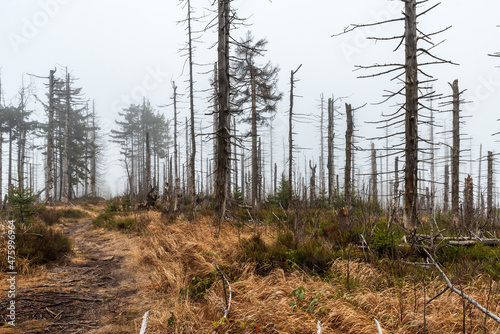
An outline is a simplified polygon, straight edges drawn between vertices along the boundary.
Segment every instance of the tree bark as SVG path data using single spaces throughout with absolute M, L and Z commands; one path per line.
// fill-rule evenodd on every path
M 464 194 L 464 199 L 463 197 L 464 204 L 463 213 L 464 217 L 463 219 L 464 221 L 463 226 L 466 232 L 470 233 L 472 230 L 472 223 L 474 216 L 474 205 L 473 196 L 474 198 L 473 189 L 473 180 L 470 175 L 465 179 Z
M 448 212 L 449 208 L 449 165 L 445 165 L 444 178 L 444 199 L 443 210 L 445 213 Z
M 62 186 L 62 202 L 67 203 L 70 197 L 69 190 L 70 186 L 69 181 L 69 115 L 71 106 L 70 101 L 70 77 L 69 73 L 66 73 L 66 98 L 65 113 L 64 132 L 63 157 L 62 168 L 63 166 L 62 177 L 63 175 Z
M 311 161 L 310 159 L 309 162 L 309 168 L 311 169 L 310 188 L 310 197 L 311 205 L 314 205 L 316 193 L 316 171 L 317 165 L 312 166 Z
M 328 196 L 329 204 L 332 205 L 332 200 L 334 188 L 334 168 L 333 164 L 334 164 L 333 158 L 334 142 L 334 130 L 333 126 L 334 108 L 334 103 L 331 97 L 328 101 L 328 155 L 327 159 L 328 179 Z
M 54 103 L 54 87 L 55 83 L 54 76 L 56 69 L 50 70 L 49 79 L 49 93 L 48 116 L 48 122 L 47 145 L 46 179 L 46 183 L 45 196 L 46 200 L 49 204 L 53 202 L 52 194 L 54 181 L 53 178 L 53 173 L 54 145 L 54 112 L 55 108 Z
M 97 131 L 95 119 L 95 103 L 93 100 L 92 107 L 92 134 L 91 151 L 92 149 L 91 156 L 91 162 L 90 185 L 90 197 L 97 197 L 96 187 L 97 177 L 97 144 L 96 140 L 97 136 Z
M 320 177 L 319 175 L 320 181 L 320 193 L 322 197 L 325 191 L 325 180 L 324 159 L 324 96 L 325 95 L 321 94 L 320 101 L 320 108 L 321 112 L 320 117 L 320 164 L 319 168 Z
M 152 186 L 151 179 L 151 158 L 149 132 L 147 132 L 146 135 L 146 188 L 148 195 L 151 190 Z
M 451 86 L 453 91 L 453 133 L 452 166 L 452 220 L 456 227 L 458 224 L 459 216 L 458 218 L 459 207 L 459 174 L 460 152 L 460 125 L 459 116 L 460 108 L 459 93 L 458 80 L 455 80 Z
M 352 147 L 353 125 L 352 109 L 351 105 L 346 103 L 346 119 L 347 127 L 345 137 L 346 141 L 345 154 L 346 152 L 345 169 L 345 179 L 344 183 L 345 189 L 344 188 L 345 196 L 345 209 L 344 216 L 345 222 L 344 220 L 343 224 L 345 228 L 352 228 L 352 218 L 351 213 L 352 209 L 351 198 L 351 192 L 352 188 L 351 183 L 351 159 Z
M 174 198 L 176 201 L 179 191 L 180 187 L 179 180 L 180 182 L 179 176 L 178 153 L 177 132 L 178 134 L 178 125 L 177 114 L 178 116 L 177 107 L 177 87 L 175 83 L 176 82 L 172 82 L 172 86 L 174 91 L 173 95 L 174 117 L 174 167 L 175 171 L 174 190 Z
M 189 190 L 189 194 L 191 198 L 193 202 L 196 191 L 195 190 L 195 163 L 196 151 L 195 128 L 194 105 L 194 92 L 193 69 L 193 57 L 192 38 L 191 15 L 191 9 L 190 0 L 187 0 L 188 18 L 187 17 L 188 29 L 188 45 L 189 67 L 189 81 L 190 103 L 190 114 L 191 136 L 191 153 L 189 167 L 190 175 Z
M 220 224 L 225 216 L 226 206 L 226 192 L 229 157 L 230 133 L 229 125 L 230 115 L 229 94 L 230 90 L 229 73 L 229 56 L 230 6 L 230 0 L 218 0 L 218 95 L 219 108 L 218 112 L 217 143 L 216 187 L 216 213 L 220 229 Z
M 490 224 L 493 220 L 493 153 L 492 151 L 488 151 L 488 170 L 487 191 L 487 220 Z
M 372 198 L 374 202 L 378 201 L 378 190 L 377 173 L 378 175 L 377 168 L 377 161 L 375 146 L 373 142 L 371 145 L 371 166 L 372 170 L 371 181 L 371 188 Z
M 250 69 L 251 73 L 250 84 L 251 82 L 251 110 L 252 114 L 251 123 L 252 150 L 252 199 L 252 207 L 255 212 L 258 208 L 258 187 L 259 177 L 258 164 L 259 162 L 257 154 L 257 115 L 256 96 L 255 77 L 252 69 Z
M 405 106 L 406 110 L 405 117 L 405 135 L 406 139 L 405 144 L 405 193 L 404 224 L 405 228 L 411 230 L 415 230 L 417 225 L 417 203 L 418 191 L 417 187 L 418 177 L 418 89 L 417 48 L 417 29 L 416 0 L 409 0 L 405 2 L 405 54 L 406 58 L 405 67 L 406 76 L 405 83 L 406 102 Z

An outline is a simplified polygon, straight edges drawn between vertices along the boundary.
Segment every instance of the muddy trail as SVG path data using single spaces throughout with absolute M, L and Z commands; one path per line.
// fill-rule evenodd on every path
M 143 313 L 147 311 L 154 297 L 152 292 L 147 290 L 148 275 L 134 264 L 133 248 L 137 238 L 113 231 L 92 228 L 91 222 L 88 218 L 65 224 L 64 231 L 73 242 L 73 252 L 58 263 L 37 270 L 36 274 L 24 276 L 17 275 L 16 308 L 16 327 L 5 325 L 0 328 L 0 333 L 137 333 L 140 329 Z M 6 305 L 6 279 L 3 279 L 1 285 L 4 292 L 0 301 L 0 317 L 5 321 Z

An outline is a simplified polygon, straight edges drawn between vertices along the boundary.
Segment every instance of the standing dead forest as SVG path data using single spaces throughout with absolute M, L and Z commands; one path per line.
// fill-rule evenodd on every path
M 152 71 L 132 99 L 121 100 L 113 121 L 106 120 L 111 111 L 87 94 L 75 69 L 60 65 L 40 73 L 24 73 L 16 94 L 8 97 L 0 70 L 0 213 L 4 221 L 15 221 L 15 249 L 6 222 L 2 227 L 0 267 L 3 273 L 15 271 L 23 280 L 17 298 L 17 328 L 9 325 L 7 296 L 0 299 L 1 333 L 45 332 L 62 333 L 171 333 L 500 333 L 500 204 L 497 153 L 489 142 L 475 146 L 466 126 L 475 116 L 466 112 L 471 99 L 459 74 L 464 65 L 440 55 L 454 29 L 450 26 L 423 25 L 441 5 L 434 1 L 400 0 L 394 15 L 341 27 L 333 21 L 323 43 L 335 44 L 362 31 L 363 40 L 375 43 L 381 60 L 351 66 L 360 81 L 371 81 L 376 100 L 327 91 L 302 77 L 310 58 L 283 69 L 272 58 L 272 40 L 254 35 L 252 17 L 241 16 L 236 0 L 216 0 L 203 5 L 193 0 L 179 0 L 177 6 L 182 13 L 177 22 L 185 34 L 178 52 L 184 66 L 168 80 L 167 103 L 157 102 L 146 93 L 153 80 L 167 80 Z M 60 286 L 70 289 L 64 296 L 50 289 L 59 286 L 37 282 L 36 278 L 66 271 L 76 275 Z M 133 303 L 111 287 L 133 279 L 126 287 L 139 296 Z M 316 89 L 316 103 L 304 109 L 303 91 Z M 379 105 L 380 115 L 366 118 L 362 110 Z M 205 63 L 197 58 L 203 52 L 210 52 L 213 61 Z M 446 78 L 433 74 L 436 68 L 445 68 Z M 124 310 L 109 311 L 112 299 Z M 493 49 L 485 58 L 496 59 L 500 54 Z M 93 255 L 97 249 L 113 256 Z M 116 279 L 121 266 L 128 271 Z M 16 260 L 6 256 L 14 248 Z M 302 147 L 306 136 L 310 147 Z M 496 118 L 480 121 L 496 123 Z

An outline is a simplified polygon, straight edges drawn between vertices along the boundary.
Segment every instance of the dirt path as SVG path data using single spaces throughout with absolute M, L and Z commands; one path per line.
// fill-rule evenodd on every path
M 74 251 L 58 264 L 49 267 L 30 277 L 18 277 L 18 284 L 16 300 L 17 318 L 15 330 L 0 327 L 0 333 L 135 333 L 139 331 L 144 312 L 148 310 L 153 295 L 146 287 L 149 281 L 146 273 L 142 272 L 133 263 L 133 246 L 137 239 L 118 232 L 97 229 L 91 229 L 91 220 L 86 219 L 67 224 L 63 231 L 73 240 Z M 5 311 L 5 296 L 2 296 L 0 313 Z M 0 286 L 5 286 L 4 281 Z

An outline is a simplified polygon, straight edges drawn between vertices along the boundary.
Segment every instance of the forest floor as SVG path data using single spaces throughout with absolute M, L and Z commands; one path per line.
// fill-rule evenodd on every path
M 143 315 L 153 299 L 152 292 L 147 290 L 148 274 L 135 265 L 133 251 L 136 237 L 115 231 L 92 228 L 91 219 L 85 218 L 65 223 L 63 229 L 73 242 L 73 252 L 57 263 L 37 268 L 30 275 L 17 275 L 16 308 L 16 327 L 6 325 L 0 328 L 0 333 L 138 333 L 141 325 Z M 2 276 L 0 286 L 2 291 L 7 291 L 6 278 Z M 5 301 L 0 300 L 2 312 L 6 310 Z

